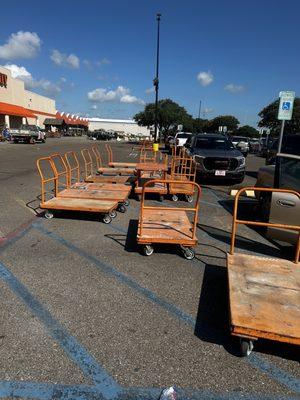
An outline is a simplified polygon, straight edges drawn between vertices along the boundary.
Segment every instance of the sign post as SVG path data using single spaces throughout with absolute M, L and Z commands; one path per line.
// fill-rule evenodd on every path
M 279 105 L 278 116 L 278 120 L 282 120 L 281 128 L 278 147 L 278 153 L 280 153 L 281 152 L 283 136 L 284 132 L 285 121 L 287 120 L 291 120 L 292 119 L 293 107 L 295 96 L 295 92 L 291 91 L 281 91 L 279 94 L 280 100 Z

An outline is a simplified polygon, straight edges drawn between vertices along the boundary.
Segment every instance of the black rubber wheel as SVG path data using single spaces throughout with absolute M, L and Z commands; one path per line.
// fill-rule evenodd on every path
M 146 245 L 143 247 L 143 251 L 144 255 L 149 256 L 153 254 L 154 250 L 153 246 L 151 245 Z
M 159 202 L 163 202 L 164 200 L 164 196 L 163 195 L 159 195 Z
M 103 223 L 108 224 L 110 224 L 112 220 L 111 216 L 109 214 L 105 214 L 103 217 Z
M 118 211 L 122 213 L 125 213 L 127 211 L 125 205 L 124 204 L 120 204 L 118 207 Z
M 190 260 L 194 259 L 195 255 L 195 251 L 193 249 L 189 248 L 184 248 L 183 251 L 183 255 L 185 259 Z
M 124 203 L 124 204 L 127 208 L 130 204 L 130 201 L 127 199 Z
M 30 138 L 29 143 L 31 144 L 35 144 L 35 139 L 34 138 Z
M 173 194 L 172 197 L 172 201 L 177 202 L 178 200 L 178 196 L 175 194 Z
M 52 219 L 54 216 L 53 212 L 52 212 L 48 210 L 46 210 L 44 214 L 44 217 L 47 219 Z
M 191 195 L 186 195 L 186 201 L 189 203 L 193 203 L 193 196 Z
M 253 342 L 250 340 L 244 339 L 240 339 L 240 353 L 242 357 L 246 357 L 250 355 L 253 349 Z
M 116 218 L 117 214 L 116 210 L 113 210 L 109 212 L 109 216 L 113 219 Z

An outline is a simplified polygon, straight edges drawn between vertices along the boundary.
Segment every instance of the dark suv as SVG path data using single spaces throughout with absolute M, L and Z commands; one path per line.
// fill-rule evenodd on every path
M 243 181 L 245 174 L 245 158 L 240 151 L 236 149 L 229 138 L 221 134 L 199 134 L 192 137 L 186 145 L 197 164 L 197 173 L 203 178 L 225 179 L 224 178 L 233 180 L 237 183 L 241 183 Z

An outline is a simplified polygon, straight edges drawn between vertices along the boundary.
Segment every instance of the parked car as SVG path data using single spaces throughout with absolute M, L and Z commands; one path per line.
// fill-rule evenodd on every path
M 230 138 L 232 142 L 237 149 L 241 151 L 245 158 L 248 154 L 250 149 L 250 142 L 249 138 L 245 137 L 235 136 L 230 137 Z
M 196 162 L 198 176 L 203 179 L 207 178 L 222 179 L 227 178 L 240 184 L 243 180 L 245 175 L 245 158 L 240 151 L 236 149 L 229 138 L 221 134 L 197 134 L 191 138 L 190 142 L 186 144 L 189 152 L 194 158 Z
M 44 143 L 45 143 L 46 139 L 45 134 L 38 126 L 34 125 L 26 124 L 22 124 L 19 129 L 11 129 L 10 131 L 11 137 L 14 143 L 24 142 L 33 144 L 38 141 Z
M 260 150 L 260 142 L 258 138 L 257 139 L 255 138 L 251 138 L 249 144 L 249 149 L 250 153 L 252 153 L 257 154 Z
M 275 159 L 275 164 L 262 167 L 259 170 L 256 185 L 258 187 L 265 187 L 269 188 L 274 187 L 294 190 L 300 194 L 300 141 L 297 141 L 293 150 L 294 154 L 283 152 L 278 155 Z M 261 213 L 264 220 L 275 223 L 296 224 L 300 225 L 300 200 L 294 194 L 276 193 L 270 194 L 263 192 L 256 192 L 259 203 Z M 292 243 L 296 243 L 297 235 L 294 231 L 289 231 L 276 228 L 268 228 L 268 235 L 270 238 Z M 299 135 L 293 135 L 294 138 Z
M 290 134 L 283 137 L 281 153 L 300 155 L 300 134 Z M 267 151 L 266 160 L 266 165 L 275 164 L 278 147 L 279 142 L 278 138 L 272 142 L 272 144 L 270 147 Z
M 174 137 L 169 139 L 169 146 L 171 147 L 175 145 L 178 147 L 183 147 L 187 141 L 193 134 L 188 132 L 177 132 Z

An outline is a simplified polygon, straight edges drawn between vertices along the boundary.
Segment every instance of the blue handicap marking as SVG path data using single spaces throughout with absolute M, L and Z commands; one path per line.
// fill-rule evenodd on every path
M 289 101 L 285 101 L 287 102 L 283 102 L 282 105 L 282 110 L 290 110 L 291 104 Z

